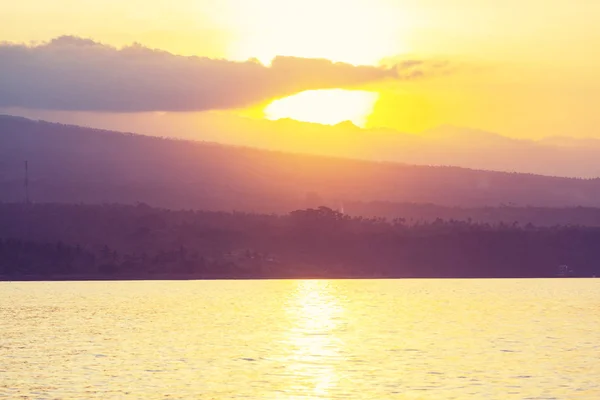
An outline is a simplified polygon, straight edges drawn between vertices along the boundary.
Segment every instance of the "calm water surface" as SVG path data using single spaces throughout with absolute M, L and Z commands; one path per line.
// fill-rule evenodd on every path
M 580 280 L 547 280 L 229 281 L 149 282 L 0 283 L 0 398 L 63 399 L 161 398 L 214 399 L 600 399 L 600 279 Z

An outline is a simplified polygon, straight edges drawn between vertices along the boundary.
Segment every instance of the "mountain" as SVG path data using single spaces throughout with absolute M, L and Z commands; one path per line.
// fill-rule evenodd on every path
M 333 205 L 348 201 L 370 202 L 375 201 L 434 203 L 449 206 L 495 206 L 502 204 L 549 206 L 600 206 L 600 179 L 589 180 L 475 170 L 453 167 L 417 166 L 384 162 L 375 162 L 271 151 L 99 130 L 6 116 L 0 116 L 0 201 L 23 201 L 24 160 L 29 161 L 30 197 L 35 202 L 82 202 L 91 203 L 114 202 L 131 203 L 142 202 L 161 207 L 215 210 L 238 210 L 262 212 L 284 212 L 318 203 Z
M 554 176 L 588 178 L 600 177 L 600 160 L 597 156 L 600 145 L 600 139 L 585 139 L 572 137 L 532 139 L 517 139 L 482 130 L 446 125 L 416 133 L 409 133 L 387 128 L 362 129 L 349 122 L 331 126 L 285 119 L 275 121 L 241 116 L 231 112 L 114 114 L 110 113 L 64 113 L 16 110 L 4 110 L 8 115 L 17 112 L 25 117 L 120 131 L 125 131 L 190 140 L 201 140 L 271 150 L 376 161 L 395 162 L 419 165 L 449 165 L 467 168 L 497 171 L 518 172 Z
M 459 144 L 465 146 L 472 146 L 481 145 L 486 146 L 497 145 L 501 145 L 515 142 L 515 140 L 495 133 L 475 129 L 471 129 L 450 125 L 443 125 L 435 128 L 426 130 L 420 135 L 424 140 L 451 145 Z
M 600 177 L 600 159 L 596 156 L 600 147 L 600 139 L 571 137 L 532 139 L 517 139 L 486 131 L 456 126 L 446 125 L 416 133 L 409 133 L 387 128 L 376 128 L 362 129 L 349 122 L 343 122 L 335 126 L 317 124 L 285 119 L 275 121 L 238 115 L 232 112 L 174 113 L 145 113 L 125 114 L 103 113 L 64 113 L 16 110 L 5 110 L 6 114 L 19 113 L 24 117 L 120 131 L 129 131 L 152 135 L 191 140 L 202 140 L 227 144 L 287 152 L 293 152 L 383 162 L 399 162 L 407 164 L 445 166 L 449 165 L 475 169 L 539 174 L 553 176 L 591 178 Z

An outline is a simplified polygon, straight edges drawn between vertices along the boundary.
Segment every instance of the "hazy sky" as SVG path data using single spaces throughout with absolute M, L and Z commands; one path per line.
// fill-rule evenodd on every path
M 562 64 L 598 62 L 600 57 L 593 50 L 600 42 L 600 31 L 597 26 L 600 15 L 600 3 L 593 0 L 447 0 L 305 0 L 301 1 L 255 0 L 21 0 L 17 2 L 3 1 L 0 29 L 0 38 L 10 41 L 44 41 L 60 35 L 79 35 L 116 45 L 125 45 L 134 41 L 180 54 L 216 57 L 268 57 L 276 54 L 315 57 L 322 56 L 362 61 L 371 57 L 391 56 L 407 52 L 442 54 L 461 54 L 509 61 L 508 57 L 517 57 L 525 62 L 536 61 Z
M 127 112 L 144 111 L 202 111 L 207 107 L 264 107 L 266 102 L 298 91 L 325 88 L 357 89 L 377 93 L 377 103 L 364 106 L 374 112 L 366 121 L 367 126 L 383 126 L 413 133 L 445 123 L 493 131 L 512 137 L 577 136 L 600 136 L 600 113 L 596 112 L 600 99 L 600 0 L 311 0 L 295 1 L 269 0 L 21 0 L 17 2 L 1 0 L 0 39 L 6 42 L 38 45 L 38 51 L 9 58 L 0 59 L 0 71 L 12 96 L 4 102 L 3 107 L 31 107 L 72 110 L 85 94 L 86 110 Z M 186 61 L 153 55 L 138 56 L 146 73 L 138 83 L 152 87 L 145 92 L 133 84 L 133 96 L 122 101 L 124 108 L 101 97 L 116 93 L 99 84 L 79 87 L 79 97 L 72 97 L 68 89 L 50 106 L 42 98 L 53 88 L 45 84 L 39 90 L 31 76 L 49 76 L 59 83 L 62 70 L 65 83 L 73 74 L 83 82 L 92 75 L 100 82 L 119 81 L 112 75 L 74 73 L 74 64 L 90 69 L 94 63 L 115 61 L 117 66 L 134 65 L 133 55 L 101 50 L 74 53 L 54 46 L 40 45 L 62 35 L 82 37 L 119 48 L 137 42 L 146 47 L 164 50 L 177 55 L 242 60 L 256 58 L 267 66 L 240 64 L 259 76 L 260 88 L 241 78 L 247 73 L 240 66 L 225 65 L 235 78 L 223 73 L 216 78 L 205 71 L 219 69 L 221 64 L 183 65 Z M 319 66 L 316 79 L 311 68 L 295 66 L 294 74 L 287 75 L 268 63 L 277 55 L 301 58 L 323 58 L 355 64 L 372 64 L 373 71 L 345 69 L 343 80 Z M 147 84 L 179 76 L 184 68 L 194 90 L 183 97 L 174 88 Z M 139 110 L 130 102 L 162 93 L 162 101 L 173 100 L 172 105 L 149 101 Z M 405 60 L 428 64 L 412 70 L 415 79 L 406 79 Z M 40 67 L 21 74 L 19 66 L 28 65 L 36 59 Z M 288 105 L 291 115 L 299 115 L 293 107 L 310 107 L 297 101 Z M 57 63 L 64 51 L 71 67 Z M 400 69 L 401 80 L 385 72 Z M 231 83 L 243 88 L 241 97 L 232 89 Z M 16 87 L 15 81 L 27 87 L 27 92 Z M 219 99 L 205 100 L 213 91 Z M 136 80 L 120 73 L 119 79 Z M 382 59 L 386 68 L 377 67 Z M 183 80 L 173 85 L 185 86 Z M 196 73 L 204 79 L 192 78 Z

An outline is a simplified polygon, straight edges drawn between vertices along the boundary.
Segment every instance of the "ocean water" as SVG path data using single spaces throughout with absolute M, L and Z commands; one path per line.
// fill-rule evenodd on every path
M 600 399 L 600 279 L 553 279 L 549 280 L 364 280 L 57 282 L 0 283 L 0 398 L 21 399 L 464 399 Z

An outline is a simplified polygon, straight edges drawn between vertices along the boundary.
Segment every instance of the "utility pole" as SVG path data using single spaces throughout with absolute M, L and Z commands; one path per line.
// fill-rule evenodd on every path
M 28 161 L 25 161 L 24 166 L 25 164 L 25 178 L 24 182 L 25 190 L 25 200 L 26 204 L 29 204 L 30 202 L 29 189 L 29 184 L 28 165 Z

